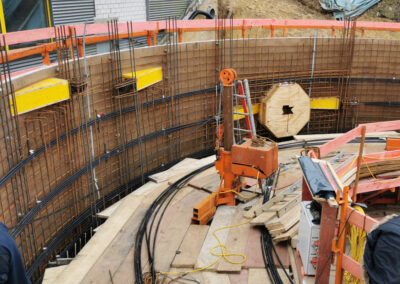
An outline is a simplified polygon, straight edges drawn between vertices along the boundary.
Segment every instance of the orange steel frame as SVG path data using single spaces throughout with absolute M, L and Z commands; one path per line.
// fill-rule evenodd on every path
M 355 203 L 357 194 L 362 193 L 375 191 L 376 196 L 386 191 L 400 186 L 400 180 L 397 179 L 392 182 L 384 183 L 379 183 L 373 180 L 361 181 L 356 188 L 344 187 L 343 194 L 337 193 L 336 200 L 340 207 L 340 210 L 329 206 L 327 202 L 322 202 L 322 209 L 319 240 L 318 245 L 318 254 L 316 268 L 316 279 L 318 279 L 318 283 L 328 283 L 329 279 L 330 265 L 329 260 L 332 255 L 336 255 L 336 270 L 335 283 L 342 283 L 343 275 L 343 271 L 347 271 L 359 279 L 363 279 L 363 270 L 361 264 L 345 254 L 346 244 L 346 228 L 347 224 L 352 224 L 368 233 L 378 221 L 366 215 L 361 213 L 350 207 L 349 200 L 350 193 Z M 313 158 L 319 158 L 323 157 L 347 143 L 358 137 L 363 136 L 367 133 L 382 131 L 391 131 L 400 129 L 400 120 L 398 121 L 390 121 L 362 124 L 356 128 L 310 151 L 308 155 Z M 376 160 L 373 158 L 395 158 L 400 157 L 400 150 L 396 150 L 379 153 L 369 154 L 361 161 L 364 163 L 369 163 Z M 303 181 L 303 200 L 311 200 L 312 196 L 304 180 Z M 348 163 L 337 170 L 338 174 L 348 169 Z M 340 215 L 338 226 L 337 220 L 338 211 Z
M 330 30 L 333 37 L 336 31 L 344 29 L 344 23 L 340 21 L 326 20 L 289 20 L 267 19 L 234 19 L 232 26 L 230 21 L 226 19 L 223 26 L 225 30 L 233 29 L 242 31 L 242 37 L 245 38 L 247 30 L 257 26 L 270 31 L 270 36 L 274 38 L 276 30 L 281 30 L 284 38 L 288 29 L 321 29 Z M 178 33 L 179 42 L 183 42 L 183 34 L 187 32 L 210 31 L 215 31 L 215 20 L 178 20 L 176 29 L 168 29 L 165 21 L 160 21 L 138 22 L 133 23 L 133 37 L 146 36 L 148 46 L 156 44 L 156 36 L 161 31 Z M 55 38 L 54 28 L 44 28 L 35 30 L 12 32 L 3 35 L 7 45 L 11 46 L 15 44 L 34 42 L 42 40 L 50 40 Z M 43 54 L 43 63 L 49 65 L 49 52 L 56 50 L 56 43 L 49 43 L 47 44 L 41 44 L 35 47 L 23 48 L 10 51 L 8 60 L 11 61 L 33 55 L 38 54 Z M 91 24 L 86 26 L 86 44 L 91 44 L 108 41 L 107 30 L 107 24 Z M 366 22 L 358 21 L 356 29 L 360 31 L 363 38 L 365 31 L 400 31 L 400 23 L 378 22 Z M 119 23 L 118 28 L 120 32 L 119 37 L 124 38 L 128 37 L 126 23 Z M 84 24 L 74 25 L 78 36 L 83 36 Z M 78 40 L 78 46 L 79 56 L 83 56 L 83 41 L 80 37 Z
M 232 161 L 232 146 L 233 140 L 232 121 L 229 123 L 228 115 L 233 121 L 232 110 L 228 111 L 224 103 L 224 127 L 217 130 L 217 148 L 222 139 L 223 133 L 225 130 L 224 147 L 219 147 L 219 156 L 215 163 L 215 166 L 221 177 L 219 189 L 211 194 L 204 200 L 198 204 L 193 209 L 193 213 L 192 222 L 203 225 L 207 223 L 211 217 L 215 214 L 217 206 L 223 204 L 232 206 L 236 204 L 235 197 L 235 192 L 239 193 L 243 184 L 238 177 L 251 177 L 261 179 L 266 179 L 267 177 L 263 172 L 258 170 L 255 166 L 251 165 L 234 164 Z M 226 69 L 221 72 L 220 78 L 224 86 L 224 97 L 227 93 L 232 92 L 232 87 L 237 77 L 236 72 L 232 69 Z M 276 165 L 271 167 L 276 170 L 278 164 L 277 159 L 269 162 Z M 247 151 L 245 148 L 239 151 Z

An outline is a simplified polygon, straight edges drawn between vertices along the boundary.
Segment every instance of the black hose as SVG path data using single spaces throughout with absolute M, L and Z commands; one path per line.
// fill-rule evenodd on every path
M 277 253 L 270 234 L 267 228 L 263 227 L 261 230 L 261 248 L 265 267 L 269 278 L 272 283 L 277 284 L 284 284 L 279 274 L 276 266 L 274 260 L 273 254 L 274 254 L 290 283 L 294 283 L 290 276 L 287 272 L 282 263 Z M 280 172 L 276 172 L 268 178 L 266 186 L 266 190 L 264 192 L 263 203 L 267 202 L 270 198 L 270 196 L 274 179 L 274 175 L 278 175 Z
M 189 180 L 199 173 L 213 166 L 215 163 L 210 163 L 186 175 L 171 185 L 163 192 L 159 195 L 146 212 L 144 217 L 142 220 L 137 233 L 135 241 L 134 263 L 135 279 L 137 284 L 144 284 L 142 269 L 141 257 L 143 240 L 145 238 L 150 267 L 152 278 L 152 283 L 156 283 L 156 272 L 154 262 L 155 246 L 158 230 L 164 215 L 173 198 L 179 191 L 182 188 L 186 185 Z M 155 230 L 152 237 L 152 232 L 154 223 L 158 216 L 158 218 Z
M 192 15 L 187 19 L 191 20 L 195 19 L 198 15 L 203 15 L 208 19 L 213 19 L 215 15 L 215 11 L 213 16 L 212 13 L 210 13 L 200 10 L 196 10 L 196 11 L 192 13 Z

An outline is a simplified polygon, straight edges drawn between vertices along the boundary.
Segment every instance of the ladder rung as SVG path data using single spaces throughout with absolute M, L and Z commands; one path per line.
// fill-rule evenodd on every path
M 251 131 L 246 129 L 234 128 L 234 130 L 239 131 L 250 133 L 251 133 Z
M 234 114 L 239 115 L 249 116 L 249 113 L 233 112 Z
M 240 98 L 246 98 L 246 96 L 245 95 L 235 94 L 233 95 Z

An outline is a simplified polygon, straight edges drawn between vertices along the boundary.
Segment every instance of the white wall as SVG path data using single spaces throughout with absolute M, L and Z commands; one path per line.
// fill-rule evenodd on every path
M 119 22 L 136 21 L 146 21 L 146 0 L 95 0 L 96 20 L 100 20 L 110 18 L 118 18 Z

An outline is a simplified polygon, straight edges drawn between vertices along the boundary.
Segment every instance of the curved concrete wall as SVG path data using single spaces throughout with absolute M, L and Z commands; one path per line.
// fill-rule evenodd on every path
M 0 169 L 0 220 L 9 226 L 23 254 L 30 276 L 37 278 L 49 259 L 70 247 L 69 256 L 73 255 L 74 248 L 67 246 L 77 237 L 82 236 L 99 223 L 94 214 L 131 191 L 145 179 L 148 174 L 190 155 L 200 155 L 213 149 L 215 138 L 215 117 L 218 107 L 217 87 L 219 70 L 226 67 L 234 67 L 240 77 L 249 79 L 253 98 L 256 102 L 275 82 L 298 82 L 311 97 L 337 96 L 341 101 L 341 111 L 312 110 L 309 126 L 302 130 L 306 133 L 317 133 L 343 131 L 359 123 L 400 118 L 399 102 L 400 41 L 357 39 L 353 51 L 342 39 L 282 38 L 270 39 L 253 39 L 218 42 L 214 41 L 180 44 L 176 50 L 166 46 L 147 47 L 135 50 L 136 70 L 159 66 L 163 68 L 164 80 L 138 93 L 137 97 L 112 98 L 112 74 L 119 71 L 111 69 L 109 53 L 88 58 L 89 83 L 87 92 L 77 93 L 68 101 L 19 116 L 15 128 L 3 121 L 0 136 L 1 157 L 3 165 Z M 58 76 L 58 68 L 54 66 L 13 79 L 15 90 L 45 78 Z M 122 73 L 131 71 L 130 53 L 125 51 L 120 53 Z M 260 127 L 260 132 L 268 133 Z

